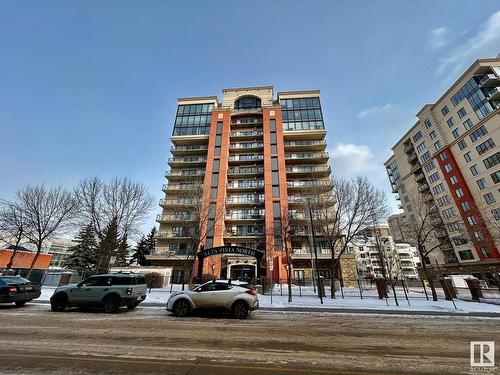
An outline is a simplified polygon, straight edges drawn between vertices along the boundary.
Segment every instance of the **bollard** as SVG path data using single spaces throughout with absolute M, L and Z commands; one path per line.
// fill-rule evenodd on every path
M 360 298 L 363 299 L 362 288 L 360 280 L 358 278 L 357 283 L 358 281 L 358 285 L 360 296 Z
M 299 296 L 302 297 L 301 288 L 301 283 L 302 283 L 300 279 L 299 282 Z

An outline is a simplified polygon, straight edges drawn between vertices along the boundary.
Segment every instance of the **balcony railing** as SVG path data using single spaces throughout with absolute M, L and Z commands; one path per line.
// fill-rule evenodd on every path
M 184 185 L 168 184 L 164 184 L 162 188 L 163 191 L 178 190 L 183 190 L 187 191 L 200 189 L 201 190 L 202 188 L 195 185 Z
M 191 236 L 189 232 L 187 231 L 176 232 L 168 231 L 161 231 L 163 232 L 158 232 L 157 237 L 157 238 L 161 239 L 172 238 L 188 238 Z
M 425 175 L 423 173 L 419 173 L 415 175 L 414 178 L 416 182 L 418 182 L 424 180 L 425 180 Z
M 327 144 L 325 140 L 305 140 L 301 141 L 285 141 L 284 143 L 284 147 L 287 148 L 310 148 L 314 146 L 319 146 L 322 148 L 326 147 Z
M 433 201 L 433 196 L 430 194 L 426 194 L 424 197 L 424 201 L 425 203 L 429 203 L 429 202 Z
M 418 158 L 416 154 L 417 153 L 413 153 L 408 156 L 408 161 L 409 163 L 413 163 L 419 160 L 418 159 Z
M 495 100 L 500 99 L 500 89 L 497 87 L 492 87 L 494 88 L 490 88 L 484 89 L 486 95 L 489 100 Z
M 252 198 L 244 197 L 233 196 L 229 196 L 226 202 L 229 204 L 260 204 L 264 203 L 264 198 L 262 197 L 256 197 Z
M 265 218 L 264 214 L 256 213 L 229 213 L 225 215 L 226 220 L 260 220 Z
M 264 186 L 264 182 L 260 180 L 261 181 L 250 181 L 246 182 L 238 181 L 234 181 L 230 182 L 227 186 L 228 189 L 246 189 L 259 188 L 263 188 Z
M 174 206 L 189 206 L 195 204 L 196 204 L 195 200 L 189 199 L 161 199 L 159 203 L 159 205 L 163 207 Z
M 231 125 L 247 125 L 262 124 L 262 119 L 260 118 L 253 118 L 251 119 L 241 119 L 233 120 L 231 121 Z
M 203 176 L 205 175 L 205 171 L 201 170 L 191 170 L 187 171 L 176 170 L 172 171 L 168 171 L 164 174 L 166 178 L 175 177 L 190 177 Z
M 298 167 L 287 167 L 286 170 L 287 173 L 317 173 L 326 172 L 331 173 L 331 170 L 329 166 L 323 166 L 311 167 L 313 166 L 300 167 L 296 166 Z
M 227 236 L 234 237 L 256 237 L 265 236 L 266 234 L 265 232 L 261 231 L 228 231 L 227 234 Z
M 443 238 L 448 236 L 447 232 L 443 230 L 438 230 L 434 231 L 435 236 L 438 238 Z
M 232 131 L 230 134 L 231 137 L 251 137 L 256 136 L 254 137 L 259 137 L 263 135 L 263 132 L 261 131 L 257 131 L 253 130 L 255 131 Z
M 287 153 L 285 154 L 285 158 L 286 160 L 299 159 L 328 159 L 329 155 L 328 156 L 328 152 L 321 152 L 317 153 Z
M 422 169 L 422 167 L 420 163 L 420 162 L 417 161 L 414 165 L 411 166 L 411 173 L 414 173 Z
M 193 215 L 182 215 L 170 214 L 166 214 L 164 215 L 157 215 L 156 220 L 158 222 L 180 221 L 188 221 L 195 220 Z
M 187 164 L 202 163 L 206 163 L 207 159 L 206 157 L 191 157 L 193 158 L 187 157 L 182 158 L 180 157 L 173 157 L 175 158 L 170 158 L 168 161 L 169 164 Z
M 287 180 L 287 187 L 304 187 L 304 188 L 313 186 L 330 187 L 332 186 L 330 181 L 316 181 L 312 180 L 302 181 L 289 180 L 288 182 Z
M 194 151 L 192 152 L 200 151 L 204 151 L 208 150 L 208 145 L 185 145 L 181 146 L 171 146 L 170 150 L 172 153 L 179 152 L 183 152 Z
M 414 147 L 413 143 L 408 143 L 410 144 L 405 144 L 404 147 L 404 152 L 407 153 L 411 152 L 414 148 Z
M 252 156 L 246 155 L 230 155 L 228 160 L 231 161 L 256 161 L 263 160 L 263 155 L 259 155 L 261 154 L 257 155 L 250 155 Z
M 231 149 L 248 149 L 259 148 L 263 148 L 263 143 L 261 142 L 253 142 L 251 143 L 231 143 L 229 147 Z
M 423 191 L 429 190 L 429 185 L 426 183 L 422 184 L 418 187 L 418 190 L 421 192 L 425 192 Z
M 488 73 L 490 74 L 487 74 L 479 81 L 479 85 L 482 87 L 486 87 L 495 86 L 500 84 L 500 78 L 498 77 L 494 74 L 492 73 Z
M 256 174 L 262 174 L 264 170 L 263 167 L 257 167 L 255 168 L 229 168 L 227 172 L 228 175 L 237 175 Z

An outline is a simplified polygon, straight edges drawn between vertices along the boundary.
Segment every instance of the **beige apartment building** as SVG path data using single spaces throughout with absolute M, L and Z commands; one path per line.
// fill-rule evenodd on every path
M 498 284 L 500 267 L 499 244 L 500 196 L 500 149 L 500 58 L 477 60 L 435 103 L 425 105 L 417 115 L 418 121 L 392 148 L 393 154 L 385 163 L 393 190 L 400 202 L 406 219 L 416 220 L 416 211 L 425 203 L 435 229 L 426 247 L 430 248 L 439 245 L 425 260 L 437 276 L 444 274 L 472 274 L 492 284 Z M 395 215 L 388 221 L 397 240 L 405 240 L 396 227 L 403 221 L 401 215 Z
M 156 218 L 160 225 L 155 253 L 148 257 L 151 265 L 173 267 L 174 281 L 179 279 L 185 268 L 188 273 L 188 278 L 206 276 L 221 278 L 245 279 L 273 274 L 275 280 L 286 278 L 286 261 L 283 250 L 272 234 L 274 228 L 279 224 L 284 206 L 297 219 L 302 218 L 296 210 L 305 191 L 313 187 L 326 193 L 331 189 L 329 159 L 326 149 L 326 134 L 318 90 L 281 92 L 275 97 L 272 86 L 224 89 L 221 102 L 216 96 L 179 98 L 172 136 L 171 157 L 166 175 L 168 182 L 162 187 L 166 197 L 161 200 L 162 213 Z M 300 279 L 311 275 L 311 251 L 308 245 L 308 233 L 296 231 L 289 245 L 294 247 L 294 277 Z M 322 275 L 328 276 L 328 254 L 319 254 L 324 261 L 320 266 Z M 317 248 L 323 247 L 318 239 Z

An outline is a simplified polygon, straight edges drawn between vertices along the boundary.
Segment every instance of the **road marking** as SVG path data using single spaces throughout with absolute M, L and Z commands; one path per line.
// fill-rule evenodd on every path
M 215 364 L 188 363 L 181 361 L 176 361 L 156 359 L 132 359 L 91 357 L 81 357 L 69 355 L 65 356 L 59 355 L 27 354 L 0 353 L 0 357 L 9 358 L 17 357 L 18 358 L 34 358 L 39 359 L 79 361 L 117 363 L 132 364 L 161 365 L 167 365 L 184 367 L 213 368 L 229 369 L 270 371 L 283 372 L 303 372 L 319 374 L 355 375 L 383 375 L 380 372 L 340 371 L 333 369 L 329 370 L 323 369 L 305 368 L 277 367 L 271 367 L 255 366 Z

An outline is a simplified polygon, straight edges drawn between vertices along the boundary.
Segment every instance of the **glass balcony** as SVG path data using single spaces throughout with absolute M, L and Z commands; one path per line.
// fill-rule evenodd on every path
M 228 189 L 248 189 L 263 188 L 264 186 L 264 181 L 260 180 L 256 181 L 231 181 L 227 186 Z
M 232 150 L 239 150 L 258 149 L 262 149 L 263 147 L 263 143 L 261 142 L 250 142 L 246 143 L 231 143 L 229 147 Z
M 262 220 L 266 217 L 263 213 L 255 212 L 243 213 L 245 212 L 231 212 L 225 215 L 225 220 Z
M 408 162 L 412 164 L 413 163 L 417 161 L 418 161 L 418 158 L 416 154 L 417 153 L 413 153 L 408 156 Z
M 329 156 L 328 152 L 307 152 L 305 153 L 286 153 L 285 156 L 285 160 L 288 161 L 297 161 L 318 162 L 327 162 L 329 158 Z
M 263 171 L 263 167 L 259 167 L 251 168 L 252 167 L 244 168 L 240 168 L 237 167 L 233 168 L 229 168 L 227 172 L 228 175 L 245 175 L 262 174 L 264 170 Z
M 208 145 L 180 145 L 178 146 L 171 146 L 170 150 L 173 155 L 182 154 L 193 154 L 202 152 L 208 150 Z
M 233 131 L 230 133 L 230 137 L 233 138 L 238 138 L 257 137 L 262 137 L 263 135 L 263 131 L 255 130 L 249 130 L 247 131 Z
M 195 200 L 184 198 L 181 199 L 161 199 L 159 203 L 159 205 L 163 207 L 176 206 L 191 206 L 198 203 Z
M 184 215 L 176 214 L 167 214 L 161 215 L 157 215 L 156 220 L 158 222 L 164 223 L 171 222 L 175 222 L 190 221 L 195 220 L 193 216 L 189 214 L 182 214 Z
M 498 87 L 492 87 L 494 88 L 489 88 L 484 90 L 487 98 L 489 99 L 487 100 L 499 100 L 500 98 L 500 88 Z
M 423 191 L 429 190 L 429 185 L 426 183 L 423 184 L 418 187 L 418 190 L 421 192 L 425 192 Z
M 287 167 L 285 172 L 289 175 L 300 175 L 298 174 L 308 175 L 313 174 L 319 176 L 325 177 L 331 174 L 331 170 L 329 166 L 295 166 L 293 167 Z
M 170 166 L 177 165 L 182 165 L 199 164 L 203 165 L 206 163 L 207 159 L 206 157 L 173 157 L 175 158 L 171 158 L 167 161 Z
M 231 195 L 233 196 L 228 196 L 226 203 L 231 204 L 260 204 L 264 203 L 264 197 L 263 195 L 251 196 L 247 196 L 245 195 L 241 196 L 235 195 Z
M 179 170 L 175 170 L 171 171 L 167 171 L 164 176 L 169 179 L 189 178 L 192 177 L 204 177 L 205 173 L 205 171 L 201 170 L 191 170 L 187 171 Z
M 192 184 L 193 185 L 187 185 L 169 184 L 164 184 L 162 188 L 163 192 L 172 191 L 187 191 L 202 190 L 203 187 Z
M 484 75 L 479 82 L 479 86 L 484 87 L 494 87 L 500 85 L 500 78 L 495 75 L 495 74 L 492 73 Z
M 416 182 L 419 182 L 425 180 L 425 175 L 422 173 L 418 173 L 414 175 L 414 178 Z
M 417 161 L 414 165 L 411 166 L 411 173 L 414 173 L 421 170 L 422 168 L 421 163 Z
M 327 145 L 326 140 L 298 140 L 294 141 L 284 141 L 284 147 L 286 151 L 298 151 L 303 150 L 320 151 L 324 150 Z
M 242 162 L 259 161 L 263 160 L 263 155 L 258 154 L 260 155 L 254 154 L 256 155 L 230 155 L 228 159 L 230 163 L 231 162 Z

